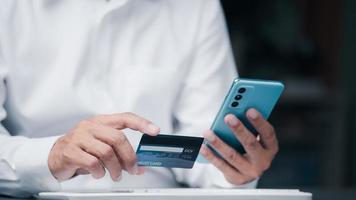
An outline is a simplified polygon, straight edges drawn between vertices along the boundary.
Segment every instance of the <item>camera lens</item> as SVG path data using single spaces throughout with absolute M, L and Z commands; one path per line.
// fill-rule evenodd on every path
M 244 93 L 246 90 L 246 88 L 241 88 L 237 91 L 240 93 Z
M 235 100 L 241 100 L 242 99 L 242 95 L 236 95 L 235 98 Z
M 234 101 L 231 105 L 231 107 L 236 107 L 240 104 L 236 101 Z

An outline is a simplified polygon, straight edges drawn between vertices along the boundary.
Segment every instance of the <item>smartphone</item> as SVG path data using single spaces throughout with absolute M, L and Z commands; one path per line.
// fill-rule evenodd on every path
M 224 117 L 228 114 L 234 114 L 251 132 L 253 134 L 257 136 L 257 132 L 249 122 L 246 116 L 246 111 L 251 108 L 254 108 L 260 112 L 265 119 L 269 117 L 273 109 L 281 95 L 284 89 L 284 85 L 280 82 L 276 81 L 264 80 L 244 79 L 236 78 L 233 82 L 231 87 L 215 119 L 211 127 L 211 129 L 219 138 L 242 154 L 244 154 L 245 150 L 229 127 L 224 123 Z

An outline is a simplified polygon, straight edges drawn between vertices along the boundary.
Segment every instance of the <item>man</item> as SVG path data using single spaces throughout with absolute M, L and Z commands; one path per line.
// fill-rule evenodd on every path
M 84 189 L 106 190 L 129 187 L 178 187 L 180 183 L 193 187 L 255 187 L 258 177 L 267 169 L 278 150 L 278 146 L 273 127 L 254 109 L 249 110 L 247 115 L 260 134 L 259 141 L 232 115 L 226 116 L 226 121 L 246 149 L 247 155 L 241 155 L 225 144 L 210 131 L 202 132 L 208 129 L 236 73 L 220 3 L 216 0 L 103 0 L 89 1 L 27 0 L 4 0 L 0 7 L 0 118 L 2 122 L 0 134 L 0 190 L 3 195 L 26 196 L 37 192 L 73 189 Z M 142 134 L 157 135 L 160 131 L 166 133 L 181 133 L 202 135 L 225 157 L 227 162 L 215 156 L 204 146 L 200 153 L 212 163 L 208 165 L 196 163 L 193 169 L 138 168 L 134 151 Z

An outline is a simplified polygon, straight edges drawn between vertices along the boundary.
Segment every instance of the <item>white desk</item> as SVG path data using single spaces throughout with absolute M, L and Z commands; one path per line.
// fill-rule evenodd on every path
M 145 189 L 123 190 L 112 192 L 58 192 L 40 193 L 38 197 L 45 199 L 52 199 L 87 200 L 96 200 L 100 199 L 109 200 L 157 200 L 196 200 L 200 199 L 207 200 L 278 200 L 312 200 L 312 194 L 299 191 L 300 190 L 281 190 L 259 189 L 180 189 Z

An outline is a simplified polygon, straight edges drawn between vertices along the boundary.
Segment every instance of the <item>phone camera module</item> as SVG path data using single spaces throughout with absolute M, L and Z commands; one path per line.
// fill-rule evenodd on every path
M 242 99 L 242 95 L 236 95 L 234 99 L 237 101 Z
M 243 88 L 243 87 L 238 90 L 239 93 L 243 93 L 246 92 L 246 88 Z
M 236 101 L 234 101 L 231 105 L 231 107 L 235 107 L 234 108 L 238 106 L 240 104 Z

